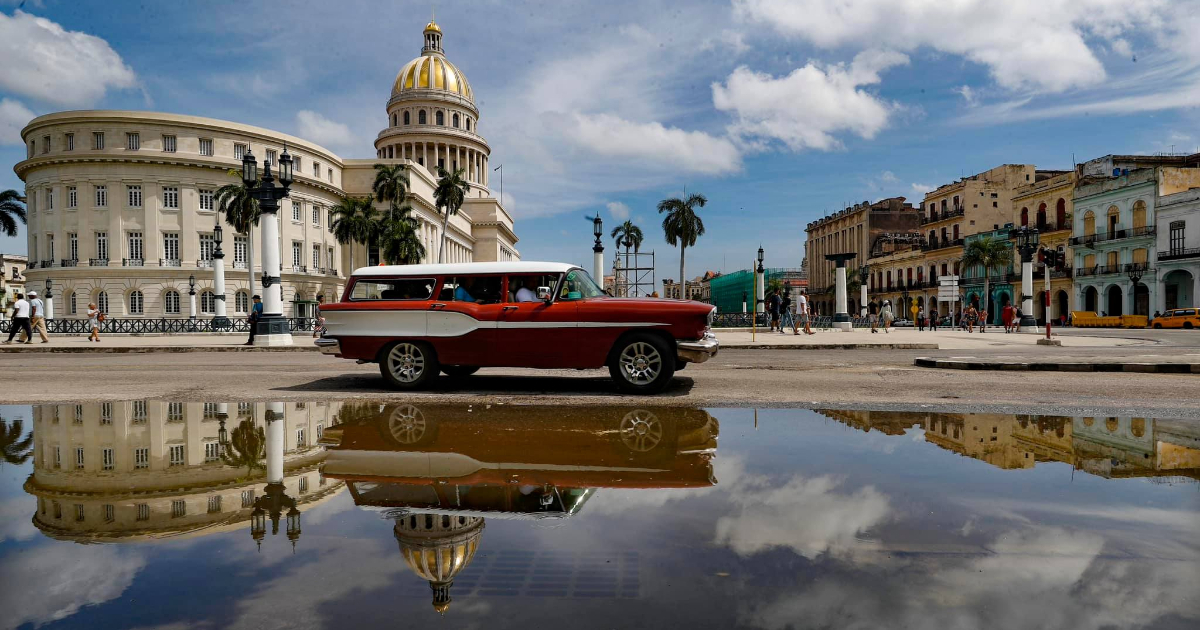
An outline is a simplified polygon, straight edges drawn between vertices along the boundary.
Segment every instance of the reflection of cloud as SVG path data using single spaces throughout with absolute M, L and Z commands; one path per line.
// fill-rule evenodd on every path
M 37 535 L 37 530 L 33 525 L 30 518 L 32 510 L 36 509 L 36 504 L 25 497 L 13 497 L 0 502 L 0 543 L 8 540 L 23 541 L 32 538 Z
M 716 542 L 727 545 L 742 556 L 778 546 L 789 547 L 811 560 L 823 552 L 846 549 L 854 544 L 856 534 L 869 529 L 879 523 L 888 515 L 890 508 L 887 498 L 870 485 L 853 492 L 838 492 L 841 481 L 829 476 L 806 478 L 795 476 L 783 485 L 772 485 L 764 476 L 750 481 L 743 490 L 730 494 L 741 510 L 736 514 L 719 518 L 716 525 Z
M 0 610 L 6 611 L 2 627 L 11 628 L 28 623 L 39 624 L 68 617 L 84 606 L 103 603 L 119 597 L 130 585 L 145 563 L 136 553 L 123 553 L 113 546 L 87 546 L 53 543 L 6 556 L 0 566 L 0 582 L 6 586 L 0 590 Z

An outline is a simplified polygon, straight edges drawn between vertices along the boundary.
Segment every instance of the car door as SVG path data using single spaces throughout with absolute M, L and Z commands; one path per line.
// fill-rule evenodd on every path
M 444 365 L 487 366 L 504 365 L 497 347 L 496 330 L 503 304 L 498 302 L 486 303 L 455 300 L 454 289 L 462 278 L 445 278 L 441 282 L 443 290 L 439 292 L 439 299 L 430 302 L 427 328 L 430 342 L 434 345 L 439 361 Z M 496 276 L 471 276 L 472 281 L 481 282 L 500 281 Z
M 552 301 L 516 302 L 515 295 L 520 280 L 515 276 L 510 276 L 506 302 L 502 305 L 497 330 L 497 354 L 503 357 L 504 365 L 515 367 L 554 368 L 589 367 L 580 364 L 577 350 L 579 339 L 577 303 L 556 299 L 551 285 Z

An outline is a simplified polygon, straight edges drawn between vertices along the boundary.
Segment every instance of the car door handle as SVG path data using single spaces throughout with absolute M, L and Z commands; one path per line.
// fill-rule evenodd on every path
M 502 306 L 502 311 L 516 310 L 519 308 L 516 306 L 512 305 Z
M 447 305 L 444 303 L 434 303 L 430 305 L 430 309 L 443 308 Z

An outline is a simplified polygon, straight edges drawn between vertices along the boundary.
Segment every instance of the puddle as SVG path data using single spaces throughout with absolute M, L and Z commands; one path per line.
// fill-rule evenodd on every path
M 2 407 L 6 457 L 0 472 L 0 564 L 8 628 L 247 627 L 392 627 L 398 619 L 456 627 L 537 627 L 549 619 L 568 619 L 571 627 L 869 628 L 1194 627 L 1200 618 L 1200 423 L 1147 418 L 843 411 L 410 405 L 393 403 L 183 403 L 130 402 Z

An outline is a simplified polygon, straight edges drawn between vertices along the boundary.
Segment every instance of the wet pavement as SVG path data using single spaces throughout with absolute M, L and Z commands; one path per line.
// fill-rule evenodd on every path
M 0 628 L 75 628 L 544 627 L 549 623 L 575 628 L 1196 628 L 1200 620 L 1200 422 L 1147 418 L 825 410 L 445 405 L 386 402 L 179 403 L 139 401 L 1 407 L 5 456 L 0 468 Z

